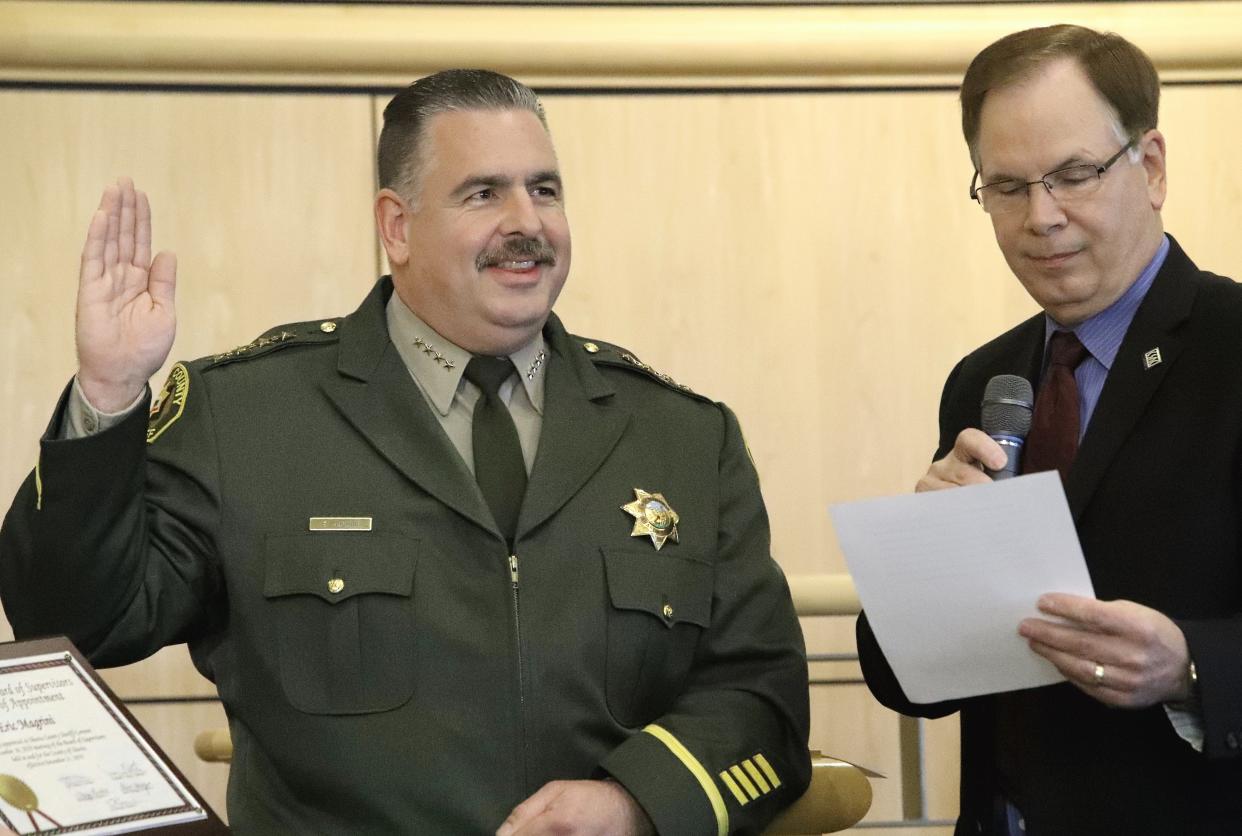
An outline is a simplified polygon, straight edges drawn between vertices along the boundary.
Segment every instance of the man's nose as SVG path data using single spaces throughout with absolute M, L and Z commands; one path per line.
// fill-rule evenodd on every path
M 542 231 L 542 221 L 532 198 L 524 189 L 510 194 L 505 202 L 501 234 L 521 234 L 529 237 L 533 237 Z
M 1026 213 L 1026 225 L 1030 230 L 1039 234 L 1045 234 L 1049 231 L 1063 225 L 1066 221 L 1066 216 L 1051 188 L 1042 180 L 1028 185 Z

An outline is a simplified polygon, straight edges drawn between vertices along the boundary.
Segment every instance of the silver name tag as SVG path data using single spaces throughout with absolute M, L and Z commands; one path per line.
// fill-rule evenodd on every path
M 371 517 L 310 517 L 309 522 L 309 531 L 371 531 L 373 522 Z

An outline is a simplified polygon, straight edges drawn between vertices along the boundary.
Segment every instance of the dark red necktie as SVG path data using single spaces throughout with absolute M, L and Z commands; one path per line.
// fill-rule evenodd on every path
M 1049 345 L 1049 363 L 1037 395 L 1032 416 L 1032 426 L 1025 444 L 1022 473 L 1032 473 L 1057 469 L 1065 481 L 1077 451 L 1080 428 L 1080 399 L 1073 371 L 1089 353 L 1073 332 L 1057 330 L 1051 337 Z

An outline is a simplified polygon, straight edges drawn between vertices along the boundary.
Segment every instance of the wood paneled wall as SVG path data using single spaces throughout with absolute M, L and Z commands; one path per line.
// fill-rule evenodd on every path
M 760 471 L 772 522 L 774 553 L 788 574 L 844 571 L 826 511 L 830 502 L 906 491 L 923 471 L 936 440 L 936 405 L 944 377 L 958 357 L 1035 310 L 997 253 L 986 216 L 965 195 L 971 169 L 960 138 L 954 90 L 848 90 L 667 93 L 634 91 L 546 95 L 545 103 L 564 172 L 576 260 L 558 310 L 572 331 L 624 344 L 653 366 L 736 409 Z M 0 89 L 0 254 L 0 496 L 6 504 L 35 460 L 36 445 L 57 395 L 73 372 L 73 299 L 81 240 L 102 186 L 118 174 L 131 174 L 152 197 L 157 247 L 177 251 L 179 331 L 173 358 L 195 357 L 243 343 L 273 324 L 352 311 L 381 268 L 371 218 L 373 140 L 386 94 L 48 89 Z M 1166 87 L 1162 123 L 1169 146 L 1170 195 L 1166 226 L 1204 267 L 1242 277 L 1242 172 L 1235 155 L 1242 85 Z M 877 783 L 871 821 L 901 818 L 896 720 L 858 684 L 815 689 L 812 746 L 895 777 Z M 139 715 L 221 810 L 225 768 L 194 763 L 188 746 L 199 727 L 224 724 L 218 705 L 171 702 L 140 707 Z M 133 698 L 196 697 L 214 693 L 177 648 L 106 675 L 120 694 Z M 926 724 L 928 816 L 951 819 L 956 813 L 956 720 Z M 805 622 L 811 652 L 852 653 L 852 619 L 818 619 Z M 823 667 L 827 676 L 857 676 L 849 663 Z

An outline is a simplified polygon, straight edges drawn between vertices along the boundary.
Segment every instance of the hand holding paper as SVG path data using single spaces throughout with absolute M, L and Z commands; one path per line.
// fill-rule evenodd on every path
M 1042 594 L 1054 591 L 1095 598 L 1059 477 L 1054 471 L 993 483 L 835 505 L 831 511 L 841 546 L 875 636 L 908 698 L 923 703 L 1039 686 L 1065 679 L 1050 661 L 1034 653 L 1017 630 L 1023 619 L 1040 616 L 1036 604 Z
M 1054 664 L 1063 675 L 1087 694 L 1109 705 L 1134 708 L 1187 700 L 1190 689 L 1187 673 L 1189 653 L 1186 640 L 1180 628 L 1162 613 L 1131 601 L 1101 601 L 1062 594 L 1048 594 L 1039 601 L 1041 613 L 1057 618 L 1056 622 L 1040 618 L 1028 619 L 1021 624 L 1020 634 L 1029 640 L 1033 650 Z

